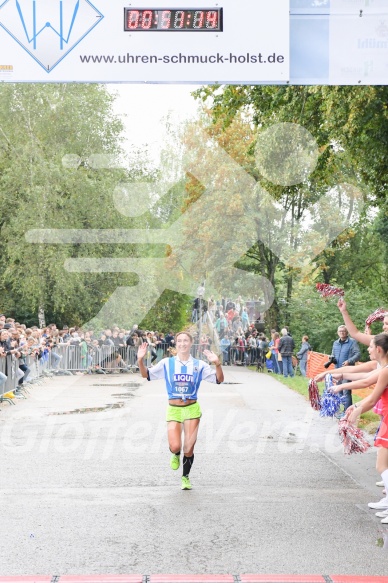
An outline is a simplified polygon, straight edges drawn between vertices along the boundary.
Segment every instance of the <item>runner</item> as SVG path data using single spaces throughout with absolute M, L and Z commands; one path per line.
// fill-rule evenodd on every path
M 169 447 L 172 454 L 169 466 L 176 471 L 180 466 L 180 457 L 182 446 L 182 428 L 184 433 L 183 452 L 183 472 L 181 484 L 182 490 L 188 490 L 192 488 L 189 478 L 189 474 L 194 460 L 194 447 L 196 442 L 201 414 L 201 410 L 197 401 L 197 393 L 201 382 L 206 381 L 219 384 L 223 382 L 224 377 L 220 361 L 217 355 L 209 350 L 204 350 L 203 353 L 210 362 L 216 365 L 215 371 L 208 364 L 201 360 L 193 358 L 190 353 L 193 342 L 192 336 L 186 332 L 180 332 L 175 335 L 176 356 L 162 359 L 158 364 L 148 370 L 144 363 L 144 358 L 147 352 L 148 344 L 144 342 L 138 349 L 138 362 L 141 375 L 149 380 L 165 379 L 169 402 L 166 415 Z

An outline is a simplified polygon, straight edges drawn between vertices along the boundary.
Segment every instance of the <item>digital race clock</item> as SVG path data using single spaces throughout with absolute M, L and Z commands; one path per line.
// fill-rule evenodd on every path
M 213 32 L 222 31 L 222 8 L 212 9 L 181 9 L 173 8 L 159 9 L 137 8 L 124 8 L 124 31 L 182 31 L 186 32 L 190 31 Z

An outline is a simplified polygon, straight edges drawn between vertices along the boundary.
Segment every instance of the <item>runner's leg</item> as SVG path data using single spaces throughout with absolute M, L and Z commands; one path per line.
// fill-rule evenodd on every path
M 169 421 L 167 424 L 167 431 L 169 447 L 171 452 L 175 454 L 179 455 L 182 445 L 182 440 L 181 436 L 182 430 L 182 424 L 176 421 Z
M 200 419 L 199 418 L 195 419 L 189 419 L 184 422 L 184 444 L 183 449 L 184 453 L 183 462 L 183 476 L 188 476 L 190 472 L 192 465 L 194 461 L 194 449 L 197 438 L 198 431 Z

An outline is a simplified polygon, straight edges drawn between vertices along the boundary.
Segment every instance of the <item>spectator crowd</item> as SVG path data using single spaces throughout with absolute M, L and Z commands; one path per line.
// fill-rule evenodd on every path
M 136 370 L 136 355 L 138 346 L 144 342 L 149 343 L 149 358 L 151 363 L 172 353 L 174 348 L 174 334 L 171 330 L 166 334 L 156 331 L 140 330 L 136 324 L 129 330 L 115 326 L 98 333 L 91 329 L 83 330 L 76 326 L 69 328 L 66 324 L 59 330 L 54 322 L 43 328 L 35 326 L 28 327 L 3 314 L 0 314 L 0 401 L 5 389 L 7 379 L 12 371 L 11 363 L 17 362 L 17 387 L 13 392 L 15 397 L 21 397 L 23 384 L 30 379 L 33 366 L 40 370 L 47 361 L 51 370 L 64 371 L 68 374 L 99 372 L 108 373 L 114 369 L 129 370 Z
M 303 336 L 301 348 L 295 357 L 295 343 L 287 326 L 282 328 L 279 334 L 278 330 L 272 329 L 268 338 L 264 333 L 264 324 L 261 313 L 253 310 L 255 302 L 251 301 L 244 302 L 240 296 L 235 300 L 223 298 L 217 302 L 212 299 L 205 303 L 203 321 L 206 321 L 206 315 L 209 311 L 220 341 L 224 364 L 256 365 L 261 371 L 265 368 L 269 372 L 293 377 L 299 359 L 301 374 L 306 377 L 306 368 L 308 351 L 312 349 L 308 342 L 308 336 Z M 198 302 L 193 305 L 192 322 L 198 318 Z
M 18 397 L 24 383 L 29 380 L 32 363 L 38 367 L 49 360 L 51 370 L 66 371 L 70 374 L 95 372 L 100 373 L 109 373 L 114 369 L 129 370 L 137 370 L 136 355 L 138 347 L 145 341 L 149 346 L 148 356 L 150 365 L 154 364 L 156 360 L 174 354 L 174 331 L 161 332 L 150 330 L 141 330 L 136 324 L 130 329 L 125 329 L 115 325 L 102 331 L 64 325 L 60 330 L 54 322 L 42 328 L 35 326 L 28 327 L 0 313 L 0 398 L 4 391 L 9 367 L 7 357 L 18 359 L 18 386 L 14 392 Z M 260 369 L 266 369 L 270 372 L 293 376 L 294 372 L 293 355 L 295 344 L 287 328 L 282 329 L 280 333 L 272 329 L 270 339 L 264 333 L 264 323 L 259 310 L 263 303 L 261 299 L 244 301 L 240 295 L 237 299 L 223 298 L 215 300 L 211 297 L 208 301 L 196 299 L 193 305 L 192 322 L 197 323 L 200 317 L 202 323 L 206 324 L 209 316 L 218 336 L 224 364 L 255 365 Z M 208 334 L 199 334 L 198 327 L 194 333 L 194 343 L 197 357 L 201 358 L 205 350 L 212 349 L 212 337 Z M 302 373 L 304 360 L 310 347 L 307 341 L 301 346 L 300 365 Z

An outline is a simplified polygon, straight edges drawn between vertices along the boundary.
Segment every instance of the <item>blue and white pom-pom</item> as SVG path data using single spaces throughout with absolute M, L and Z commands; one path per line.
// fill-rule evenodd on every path
M 325 388 L 320 400 L 320 416 L 325 417 L 332 417 L 339 411 L 341 403 L 343 402 L 343 398 L 338 395 L 331 390 L 334 385 L 333 379 L 331 374 L 327 374 L 325 377 Z

